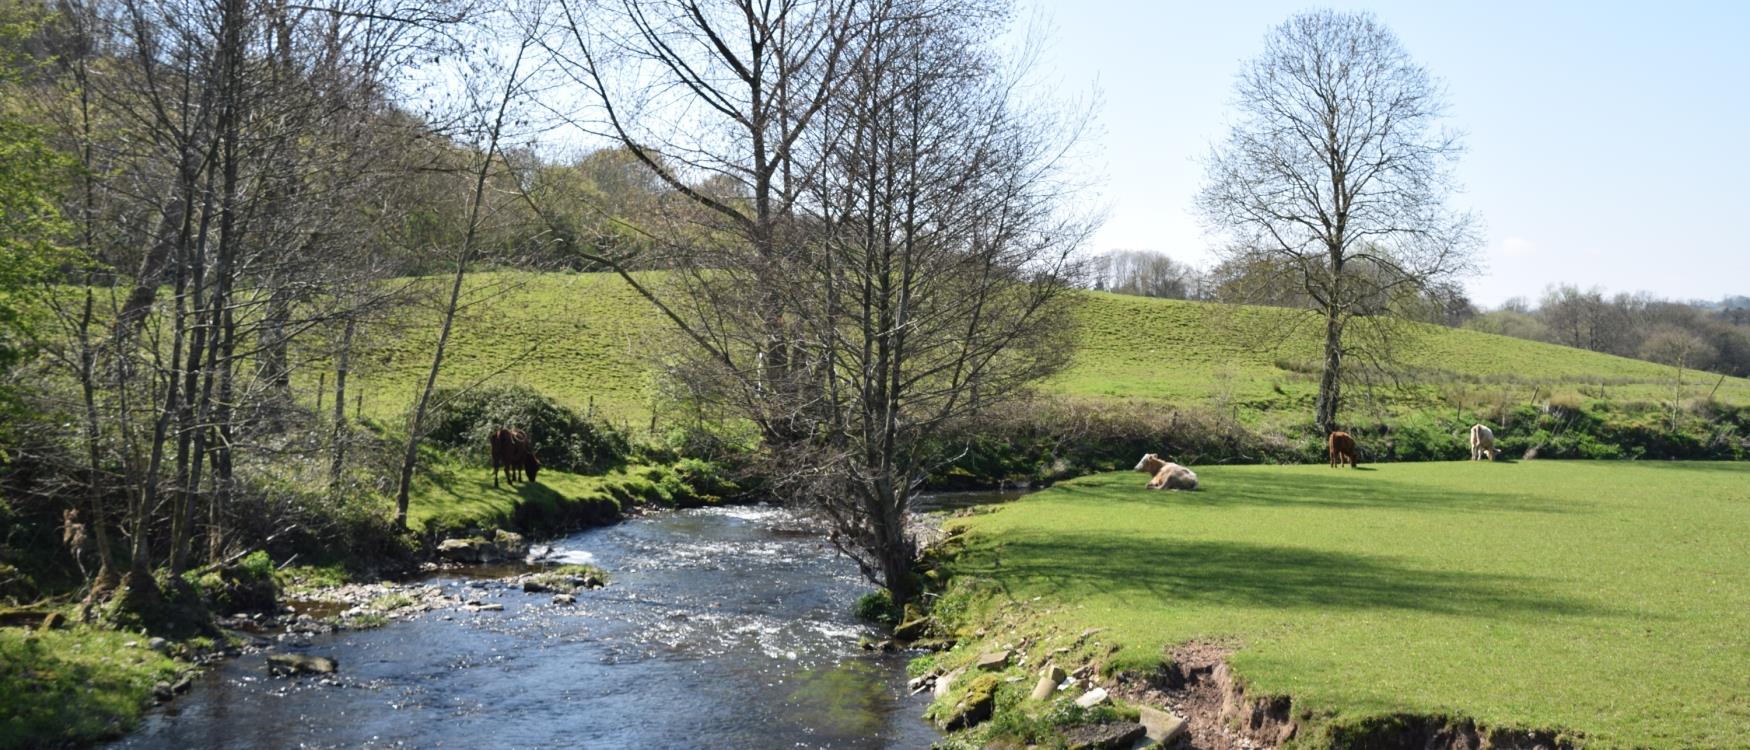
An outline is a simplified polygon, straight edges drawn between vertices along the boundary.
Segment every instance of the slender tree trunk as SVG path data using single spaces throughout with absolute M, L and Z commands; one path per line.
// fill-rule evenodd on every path
M 331 487 L 338 485 L 343 475 L 345 462 L 347 435 L 345 411 L 347 380 L 350 368 L 350 355 L 356 324 L 356 318 L 348 314 L 343 331 L 341 344 L 337 356 L 331 448 L 332 454 L 329 476 Z
M 395 525 L 406 530 L 411 484 L 424 427 L 424 421 L 442 364 L 459 305 L 460 292 L 475 249 L 475 241 L 480 224 L 485 187 L 498 146 L 507 112 L 519 83 L 520 65 L 531 40 L 525 38 L 507 77 L 506 83 L 494 120 L 489 128 L 487 146 L 482 163 L 475 176 L 476 181 L 470 203 L 468 219 L 451 287 L 431 365 L 408 423 L 408 432 L 397 481 Z
M 104 501 L 102 464 L 100 446 L 101 426 L 96 400 L 96 350 L 91 339 L 95 302 L 95 275 L 87 272 L 85 282 L 85 297 L 76 333 L 79 356 L 79 375 L 84 411 L 83 436 L 87 453 L 87 491 L 89 519 L 99 563 L 87 601 L 88 605 L 98 600 L 100 593 L 112 587 L 115 579 L 109 535 L 109 515 Z M 90 106 L 91 97 L 87 65 L 89 51 L 82 42 L 73 69 L 78 88 L 81 138 L 82 250 L 92 253 L 95 243 L 95 178 Z
M 100 435 L 99 420 L 95 392 L 95 352 L 89 338 L 94 306 L 94 293 L 92 281 L 88 276 L 84 303 L 77 334 L 79 349 L 79 372 L 84 411 L 83 436 L 87 453 L 87 488 L 89 520 L 99 561 L 99 567 L 92 586 L 93 593 L 109 588 L 113 583 L 114 572 L 111 563 L 112 554 L 108 532 L 108 516 L 104 503 L 102 462 L 99 445 Z

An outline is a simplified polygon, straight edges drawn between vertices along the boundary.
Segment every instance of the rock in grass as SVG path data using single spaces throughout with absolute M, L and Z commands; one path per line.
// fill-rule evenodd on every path
M 1131 747 L 1137 740 L 1145 736 L 1146 731 L 1143 725 L 1131 722 L 1113 722 L 1100 724 L 1072 727 L 1062 732 L 1066 747 L 1070 750 L 1114 750 Z
M 283 676 L 299 674 L 331 674 L 337 671 L 338 663 L 332 658 L 297 654 L 271 654 L 266 657 L 270 673 L 275 676 Z
M 1139 706 L 1139 721 L 1145 729 L 1149 739 L 1161 746 L 1170 745 L 1188 730 L 1185 719 L 1170 712 L 1147 706 Z
M 1106 690 L 1103 688 L 1096 687 L 1083 694 L 1083 695 L 1076 699 L 1076 705 L 1084 709 L 1091 708 L 1109 702 L 1110 698 Z
M 1052 665 L 1041 671 L 1041 676 L 1030 695 L 1031 700 L 1039 701 L 1049 699 L 1058 687 L 1068 676 L 1060 666 Z
M 975 663 L 975 667 L 982 671 L 997 671 L 1006 667 L 1012 654 L 1008 649 L 982 654 Z
M 1058 683 L 1051 680 L 1049 676 L 1043 676 L 1039 678 L 1030 694 L 1029 699 L 1035 701 L 1040 701 L 1048 699 L 1055 691 Z
M 955 681 L 964 675 L 966 668 L 961 668 L 949 672 L 941 676 L 936 680 L 933 691 L 935 699 L 940 699 L 947 695 Z
M 954 731 L 971 727 L 988 720 L 993 713 L 995 693 L 1001 682 L 995 675 L 980 675 L 969 685 L 961 698 L 950 711 L 939 717 L 938 722 L 939 726 L 946 731 Z

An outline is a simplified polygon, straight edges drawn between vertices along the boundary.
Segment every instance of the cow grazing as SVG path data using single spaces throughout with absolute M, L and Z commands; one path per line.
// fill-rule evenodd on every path
M 1150 489 L 1193 490 L 1198 489 L 1198 479 L 1194 472 L 1184 466 L 1161 459 L 1155 453 L 1144 454 L 1134 470 L 1150 474 L 1152 478 L 1146 487 Z
M 1492 430 L 1483 424 L 1475 424 L 1470 429 L 1471 460 L 1482 460 L 1485 456 L 1491 461 L 1499 459 L 1500 450 L 1495 447 L 1495 440 Z
M 532 442 L 527 433 L 521 430 L 508 428 L 499 428 L 492 432 L 489 439 L 494 485 L 498 486 L 499 473 L 502 468 L 508 482 L 514 486 L 520 472 L 524 474 L 529 482 L 534 482 L 541 464 L 533 451 Z
M 1352 468 L 1357 468 L 1359 464 L 1357 443 L 1352 436 L 1345 432 L 1337 431 L 1330 434 L 1328 440 L 1328 451 L 1331 468 L 1336 468 L 1346 463 Z

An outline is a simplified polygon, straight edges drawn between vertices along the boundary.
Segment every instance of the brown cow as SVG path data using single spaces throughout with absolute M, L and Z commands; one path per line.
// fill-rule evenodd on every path
M 527 433 L 519 429 L 499 428 L 489 435 L 490 451 L 493 471 L 494 487 L 498 486 L 499 470 L 503 469 L 508 483 L 515 485 L 519 471 L 525 474 L 528 482 L 534 482 L 541 464 L 533 451 L 532 442 Z
M 1328 449 L 1331 468 L 1338 468 L 1345 462 L 1352 468 L 1359 467 L 1357 442 L 1346 432 L 1337 431 L 1330 434 L 1328 440 Z
M 1152 478 L 1147 486 L 1149 489 L 1194 490 L 1198 488 L 1198 480 L 1194 472 L 1184 466 L 1161 459 L 1157 454 L 1150 453 L 1144 455 L 1136 466 L 1135 470 L 1151 474 Z

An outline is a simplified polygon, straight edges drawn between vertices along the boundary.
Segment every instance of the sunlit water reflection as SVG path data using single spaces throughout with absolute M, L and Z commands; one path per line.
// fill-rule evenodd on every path
M 313 678 L 268 678 L 261 655 L 240 657 L 205 674 L 190 693 L 150 715 L 141 730 L 114 745 L 126 748 L 580 747 L 589 748 L 923 748 L 937 736 L 920 717 L 926 698 L 905 695 L 904 656 L 862 652 L 855 641 L 866 630 L 849 616 L 850 604 L 869 587 L 796 513 L 774 507 L 752 506 L 667 513 L 578 534 L 555 543 L 561 559 L 598 564 L 610 572 L 612 586 L 579 594 L 575 606 L 554 605 L 550 596 L 452 576 L 432 581 L 446 590 L 504 604 L 503 612 L 438 611 L 382 628 L 315 637 L 306 652 L 338 658 L 341 670 L 331 685 Z

